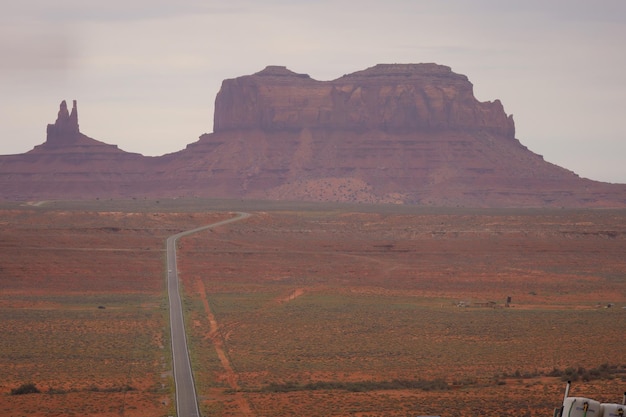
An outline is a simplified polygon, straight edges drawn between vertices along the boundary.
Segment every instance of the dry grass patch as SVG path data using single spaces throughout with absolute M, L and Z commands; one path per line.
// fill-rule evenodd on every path
M 533 415 L 549 415 L 562 397 L 562 374 L 569 368 L 600 369 L 603 365 L 621 367 L 622 335 L 626 320 L 622 306 L 626 305 L 626 269 L 623 254 L 626 250 L 625 211 L 483 211 L 406 214 L 322 212 L 291 213 L 269 212 L 214 232 L 192 236 L 181 242 L 181 267 L 189 300 L 199 299 L 193 283 L 201 279 L 240 387 L 256 415 L 409 415 L 418 414 L 495 415 L 516 410 Z M 609 396 L 622 392 L 623 376 L 617 371 L 611 378 L 582 381 L 578 395 L 603 391 Z M 221 400 L 206 401 L 207 406 L 222 408 L 221 415 L 238 415 L 227 388 Z M 445 381 L 447 389 L 424 391 L 420 383 Z M 219 389 L 224 370 L 216 370 L 212 389 Z M 193 331 L 200 335 L 207 331 L 200 319 Z M 513 297 L 511 307 L 504 307 L 507 296 Z
M 116 210 L 112 211 L 84 210 L 67 203 L 63 207 L 15 208 L 0 211 L 0 289 L 0 367 L 2 374 L 0 385 L 0 415 L 17 415 L 164 416 L 173 414 L 172 385 L 167 373 L 170 369 L 169 334 L 165 287 L 164 254 L 166 236 L 221 219 L 228 215 Z M 13 390 L 31 383 L 41 392 L 24 395 L 10 395 Z

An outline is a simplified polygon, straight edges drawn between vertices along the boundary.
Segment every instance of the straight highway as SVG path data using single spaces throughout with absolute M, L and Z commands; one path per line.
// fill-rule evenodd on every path
M 175 384 L 177 417 L 200 417 L 197 397 L 186 337 L 183 312 L 177 271 L 176 250 L 176 244 L 178 239 L 191 234 L 221 226 L 247 218 L 251 214 L 239 212 L 235 217 L 222 221 L 183 232 L 168 237 L 166 242 L 167 272 L 167 283 L 169 303 L 172 353 L 173 361 L 173 369 Z

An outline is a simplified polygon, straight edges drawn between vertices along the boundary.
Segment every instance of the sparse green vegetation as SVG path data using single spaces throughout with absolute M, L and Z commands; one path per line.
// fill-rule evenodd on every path
M 565 369 L 560 369 L 556 367 L 549 371 L 524 371 L 517 369 L 511 374 L 504 373 L 500 375 L 496 375 L 496 379 L 503 378 L 528 379 L 543 377 L 554 377 L 559 378 L 563 381 L 582 381 L 587 382 L 595 380 L 610 380 L 619 376 L 626 381 L 626 365 L 622 365 L 603 363 L 597 367 L 588 369 L 582 366 L 574 367 L 569 367 Z
M 3 377 L 0 388 L 7 395 L 22 381 L 34 381 L 47 396 L 47 400 L 31 407 L 47 414 L 69 415 L 75 414 L 94 415 L 115 407 L 117 413 L 124 403 L 127 411 L 139 403 L 141 409 L 152 410 L 151 415 L 166 415 L 174 400 L 167 372 L 171 369 L 164 267 L 164 241 L 168 235 L 223 215 L 83 210 L 66 203 L 63 208 L 52 208 L 61 204 L 51 202 L 49 206 L 12 209 L 0 212 L 2 235 L 0 242 L 0 367 Z M 10 410 L 17 405 L 13 396 L 0 395 L 0 415 L 13 415 Z
M 357 381 L 353 382 L 347 381 L 322 381 L 303 384 L 292 382 L 287 382 L 282 384 L 272 383 L 267 386 L 261 388 L 259 392 L 282 392 L 305 391 L 328 390 L 342 390 L 354 392 L 360 392 L 384 390 L 402 390 L 406 389 L 427 391 L 440 390 L 447 390 L 450 388 L 447 382 L 441 379 L 429 381 L 421 380 L 401 380 L 395 379 L 388 381 Z
M 264 210 L 245 221 L 181 240 L 178 261 L 184 288 L 186 320 L 203 415 L 244 416 L 245 405 L 257 417 L 355 415 L 367 416 L 446 415 L 506 415 L 521 408 L 533 415 L 547 415 L 560 400 L 565 379 L 577 381 L 576 393 L 591 397 L 622 393 L 626 365 L 613 365 L 623 352 L 623 342 L 626 263 L 626 233 L 598 234 L 599 230 L 623 230 L 625 211 L 415 209 L 408 207 L 297 205 L 286 210 L 282 203 L 245 202 L 246 208 Z M 58 203 L 25 209 L 14 206 L 2 214 L 3 238 L 0 244 L 0 317 L 0 368 L 9 379 L 2 381 L 5 395 L 0 396 L 0 415 L 21 402 L 50 414 L 119 415 L 125 402 L 124 415 L 173 415 L 175 411 L 164 281 L 164 239 L 170 234 L 210 222 L 220 215 L 205 212 L 215 208 L 235 208 L 236 202 L 221 203 L 189 199 L 184 201 L 114 201 Z M 44 394 L 18 397 L 7 394 L 24 381 L 34 381 Z M 218 340 L 233 370 L 226 371 L 214 347 Z M 215 316 L 218 331 L 213 334 L 204 301 Z M 481 301 L 493 301 L 495 308 L 478 308 Z M 456 307 L 462 299 L 475 303 L 474 307 Z M 514 297 L 510 309 L 502 306 L 508 295 Z
M 134 391 L 137 389 L 127 384 L 124 384 L 120 386 L 115 386 L 103 387 L 95 386 L 93 385 L 87 388 L 87 391 L 96 392 L 103 392 L 110 393 L 121 392 Z
M 562 378 L 560 379 L 564 381 L 582 381 L 587 382 L 595 380 L 605 380 L 619 377 L 626 382 L 626 365 L 621 365 L 604 363 L 595 368 L 587 369 L 581 366 L 577 367 L 569 367 L 563 370 L 555 368 L 546 375 Z
M 278 415 L 331 415 L 335 408 L 354 413 L 396 415 L 419 414 L 413 404 L 433 401 L 432 412 L 443 415 L 441 403 L 453 403 L 468 416 L 489 401 L 493 411 L 516 408 L 515 397 L 503 398 L 511 379 L 517 379 L 514 391 L 524 402 L 533 401 L 533 410 L 551 410 L 561 393 L 560 376 L 551 376 L 549 370 L 586 364 L 589 369 L 615 358 L 615 352 L 622 351 L 623 310 L 596 308 L 598 301 L 610 296 L 623 301 L 623 282 L 602 279 L 624 272 L 622 239 L 607 240 L 590 232 L 574 236 L 561 230 L 572 224 L 605 228 L 607 213 L 564 212 L 496 211 L 457 213 L 431 213 L 422 215 L 319 212 L 263 214 L 229 227 L 228 240 L 223 233 L 192 235 L 181 243 L 179 266 L 189 278 L 187 295 L 194 299 L 195 282 L 201 279 L 240 389 L 224 387 L 228 372 L 218 370 L 212 387 L 234 395 L 242 391 L 256 410 L 271 410 Z M 199 302 L 189 312 L 198 322 L 192 349 L 209 347 Z M 432 391 L 403 387 L 397 382 L 444 382 Z M 457 308 L 459 300 L 473 300 L 473 308 Z M 508 295 L 513 298 L 510 308 L 503 306 Z M 599 252 L 607 262 L 598 262 Z

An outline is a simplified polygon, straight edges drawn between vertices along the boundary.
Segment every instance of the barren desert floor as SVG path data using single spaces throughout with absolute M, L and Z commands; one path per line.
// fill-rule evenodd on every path
M 251 212 L 252 218 L 181 239 L 178 252 L 191 353 L 203 415 L 232 416 L 493 416 L 506 415 L 549 416 L 561 402 L 566 379 L 574 381 L 570 395 L 589 397 L 602 402 L 619 402 L 626 387 L 626 256 L 626 210 L 510 210 L 424 209 L 386 206 L 288 205 L 257 203 L 173 200 L 83 203 L 3 204 L 0 209 L 0 416 L 174 416 L 165 283 L 165 237 L 226 218 L 236 209 Z M 12 391 L 31 382 L 42 392 L 12 396 Z

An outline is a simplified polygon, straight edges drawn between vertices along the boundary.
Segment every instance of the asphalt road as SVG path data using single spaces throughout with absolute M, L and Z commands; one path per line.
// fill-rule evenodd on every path
M 167 238 L 166 244 L 167 260 L 167 281 L 169 304 L 174 378 L 175 382 L 177 414 L 178 417 L 200 417 L 194 380 L 190 362 L 185 331 L 184 320 L 177 272 L 176 253 L 176 243 L 179 238 L 198 232 L 248 218 L 251 214 L 239 212 L 236 217 L 173 235 Z

